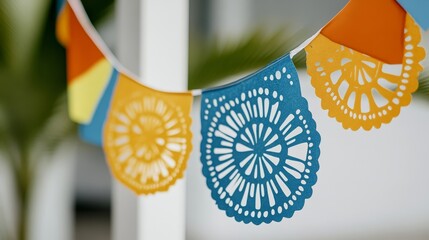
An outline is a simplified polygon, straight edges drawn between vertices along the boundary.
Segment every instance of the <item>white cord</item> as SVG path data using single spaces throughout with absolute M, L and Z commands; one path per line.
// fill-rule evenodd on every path
M 102 52 L 105 56 L 114 66 L 118 71 L 128 76 L 133 79 L 138 79 L 140 78 L 123 66 L 110 50 L 100 36 L 91 23 L 84 9 L 80 0 L 67 0 L 72 10 L 78 17 L 77 19 L 85 30 L 89 37 L 94 43 Z M 320 33 L 321 29 L 312 36 L 303 42 L 297 47 L 290 52 L 290 58 L 292 59 L 300 52 L 312 42 L 317 36 Z M 195 89 L 190 91 L 193 96 L 200 96 L 202 93 L 202 89 Z M 181 93 L 179 92 L 169 92 L 172 93 Z M 146 83 L 145 86 L 150 87 Z M 139 80 L 138 83 L 142 84 Z
M 191 89 L 192 96 L 197 97 L 195 96 L 200 96 L 202 93 L 202 89 L 193 89 L 192 91 Z
M 321 30 L 319 30 L 312 36 L 306 40 L 297 47 L 290 52 L 290 58 L 292 59 L 300 52 L 308 46 L 319 34 Z
M 120 62 L 110 50 L 96 30 L 90 21 L 86 13 L 80 0 L 67 0 L 73 12 L 77 15 L 77 19 L 88 35 L 89 38 L 93 41 L 96 46 L 103 54 L 110 63 L 114 65 L 114 68 L 123 74 L 134 80 L 138 83 L 159 92 L 172 93 L 186 93 L 190 91 L 183 92 L 165 91 L 156 90 L 158 89 L 152 87 L 146 83 L 143 84 L 144 81 L 136 81 L 136 79 L 142 79 L 131 71 L 124 67 Z

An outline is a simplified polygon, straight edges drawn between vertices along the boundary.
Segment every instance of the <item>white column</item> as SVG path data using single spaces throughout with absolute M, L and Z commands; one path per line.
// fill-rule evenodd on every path
M 139 51 L 140 47 L 140 36 L 139 32 L 140 28 L 140 4 L 139 0 L 117 0 L 116 5 L 117 49 L 117 55 L 120 62 L 128 69 L 134 73 L 138 74 L 140 69 L 140 56 Z M 137 218 L 138 199 L 133 192 L 114 179 L 112 182 L 113 189 L 112 196 L 112 240 L 132 240 L 137 239 L 137 234 L 138 216 Z
M 187 89 L 188 43 L 188 26 L 189 4 L 188 0 L 141 0 L 141 28 L 140 32 L 142 47 L 140 48 L 141 52 L 141 75 L 145 83 L 158 89 L 174 91 L 183 91 Z M 175 185 L 170 188 L 168 192 L 147 196 L 143 196 L 139 198 L 138 217 L 138 240 L 185 240 L 185 180 L 178 180 Z
M 210 2 L 211 6 L 211 14 L 212 16 L 211 21 L 212 35 L 224 39 L 239 39 L 243 37 L 243 34 L 246 34 L 251 26 L 250 24 L 252 19 L 252 8 L 253 0 L 213 0 Z

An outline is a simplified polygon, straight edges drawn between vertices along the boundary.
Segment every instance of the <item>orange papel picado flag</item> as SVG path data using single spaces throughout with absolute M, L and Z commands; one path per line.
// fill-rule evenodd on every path
M 388 123 L 395 117 L 399 115 L 401 107 L 406 106 L 411 102 L 412 94 L 418 88 L 418 77 L 423 68 L 419 63 L 425 58 L 425 50 L 419 46 L 421 39 L 420 30 L 411 17 L 407 16 L 405 28 L 402 30 L 404 33 L 401 65 L 390 65 L 356 50 L 334 42 L 322 34 L 316 37 L 306 49 L 307 53 L 307 70 L 317 94 L 321 99 L 322 108 L 329 110 L 329 117 L 335 117 L 347 129 L 357 130 L 361 128 L 368 130 L 374 127 L 379 129 L 382 123 Z M 390 39 L 386 39 L 386 44 L 389 44 Z
M 110 111 L 104 129 L 103 147 L 111 172 L 118 180 L 138 194 L 149 194 L 162 191 L 167 191 L 176 181 L 183 176 L 192 147 L 191 119 L 190 114 L 193 98 L 191 93 L 167 93 L 154 90 L 140 84 L 127 76 L 120 74 L 111 104 Z
M 402 7 L 394 0 L 350 0 L 343 10 L 322 29 L 321 34 L 336 43 L 344 46 L 388 64 L 401 64 L 403 59 L 404 45 L 404 32 L 406 13 Z
M 67 5 L 68 24 L 69 30 L 63 32 L 68 33 L 68 38 L 66 46 L 68 79 L 68 92 L 69 110 L 70 118 L 75 122 L 83 124 L 90 122 L 100 99 L 114 71 L 112 64 L 106 58 L 103 53 L 97 46 L 84 26 L 80 21 L 71 7 Z

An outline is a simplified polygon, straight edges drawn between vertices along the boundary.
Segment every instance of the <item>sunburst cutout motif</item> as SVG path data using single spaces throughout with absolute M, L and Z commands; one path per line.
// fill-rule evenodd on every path
M 405 49 L 402 65 L 389 65 L 333 42 L 320 34 L 306 49 L 308 74 L 312 77 L 311 82 L 315 89 L 317 96 L 321 98 L 323 108 L 329 111 L 329 116 L 334 117 L 347 129 L 357 130 L 361 128 L 368 130 L 374 127 L 379 128 L 384 123 L 389 123 L 395 117 L 399 115 L 401 107 L 406 106 L 411 102 L 411 94 L 418 88 L 418 77 L 422 69 L 420 62 L 425 58 L 425 50 L 419 46 L 421 38 L 420 32 L 418 27 L 408 15 L 407 15 L 404 42 Z
M 138 194 L 148 194 L 166 190 L 183 176 L 191 150 L 191 141 L 192 135 L 190 131 L 191 119 L 189 115 L 192 102 L 192 95 L 188 93 L 181 94 L 163 93 L 147 88 L 124 76 L 120 76 L 104 132 L 104 148 L 109 165 L 115 177 Z
M 229 87 L 203 92 L 201 117 L 202 125 L 201 160 L 203 164 L 203 172 L 207 180 L 207 184 L 219 208 L 225 211 L 228 216 L 233 217 L 238 221 L 257 224 L 266 223 L 292 217 L 295 211 L 302 209 L 305 200 L 312 195 L 312 187 L 317 178 L 320 137 L 317 131 L 306 101 L 301 95 L 298 78 L 293 65 L 288 55 L 255 74 Z

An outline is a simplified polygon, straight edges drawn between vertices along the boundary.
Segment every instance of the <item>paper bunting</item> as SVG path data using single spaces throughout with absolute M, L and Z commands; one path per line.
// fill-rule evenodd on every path
M 307 54 L 307 65 L 308 73 L 312 78 L 311 82 L 322 102 L 322 108 L 329 110 L 329 116 L 334 117 L 347 129 L 357 130 L 361 127 L 366 130 L 380 127 L 382 123 L 388 123 L 399 114 L 401 107 L 409 104 L 411 100 L 411 94 L 418 88 L 418 75 L 423 70 L 419 62 L 425 58 L 424 48 L 418 46 L 421 39 L 419 28 L 411 18 L 407 16 L 404 42 L 404 53 L 402 64 L 397 66 L 388 65 L 373 58 L 331 41 L 321 34 L 306 48 Z
M 324 36 L 334 42 L 352 49 L 359 52 L 370 56 L 383 62 L 391 64 L 398 64 L 402 63 L 403 55 L 403 46 L 405 19 L 406 13 L 398 3 L 394 0 L 351 0 L 342 11 L 323 28 L 321 32 Z
M 98 103 L 98 104 L 91 122 L 87 124 L 83 124 L 79 126 L 79 134 L 82 140 L 87 142 L 98 146 L 102 146 L 103 129 L 107 116 L 109 109 L 111 98 L 116 85 L 117 80 L 118 76 L 118 71 L 114 69 L 106 89 L 105 90 L 102 97 Z
M 117 84 L 111 103 L 109 115 L 104 128 L 104 137 L 103 146 L 108 163 L 113 174 L 118 180 L 138 194 L 148 194 L 166 190 L 183 176 L 192 147 L 191 142 L 192 136 L 190 128 L 191 124 L 190 112 L 193 96 L 189 93 L 166 93 L 153 90 L 138 83 L 134 80 L 124 75 L 120 75 Z
M 302 209 L 306 200 L 311 197 L 319 168 L 320 144 L 321 139 L 306 100 L 301 93 L 298 75 L 289 55 L 284 56 L 260 70 L 234 83 L 216 88 L 179 93 L 158 91 L 143 85 L 126 70 L 105 45 L 87 18 L 79 0 L 58 0 L 57 37 L 67 50 L 68 90 L 70 118 L 79 124 L 79 132 L 82 139 L 93 144 L 102 146 L 112 175 L 137 194 L 152 194 L 168 190 L 179 179 L 183 177 L 192 148 L 191 117 L 192 97 L 201 93 L 201 154 L 202 172 L 206 179 L 206 183 L 217 206 L 236 221 L 255 224 L 269 223 L 292 217 L 295 212 Z M 419 46 L 421 37 L 419 28 L 406 11 L 415 18 L 423 28 L 429 28 L 429 20 L 424 10 L 428 9 L 429 0 L 351 0 L 343 10 L 317 34 L 292 51 L 291 56 L 305 48 L 307 53 L 307 70 L 322 106 L 347 129 L 353 130 L 379 128 L 399 114 L 402 107 L 408 105 L 418 86 L 418 76 L 422 69 L 420 63 L 425 57 L 424 49 Z
M 429 1 L 427 0 L 397 0 L 403 7 L 416 21 L 423 29 L 428 30 L 429 28 Z
M 70 118 L 75 122 L 84 124 L 90 122 L 99 101 L 107 85 L 113 70 L 113 66 L 95 44 L 81 24 L 73 11 L 69 11 L 69 35 L 70 39 L 68 40 L 67 49 L 68 91 L 69 108 Z
M 233 217 L 238 221 L 255 224 L 268 223 L 281 220 L 285 217 L 292 217 L 295 211 L 302 209 L 305 200 L 312 195 L 312 187 L 317 180 L 316 173 L 319 168 L 318 164 L 320 137 L 316 129 L 316 125 L 308 108 L 307 102 L 301 95 L 298 77 L 294 66 L 289 57 L 285 56 L 256 73 L 234 84 L 229 86 L 203 92 L 202 99 L 201 122 L 202 126 L 201 159 L 204 174 L 213 197 L 219 208 L 225 211 L 228 216 Z

